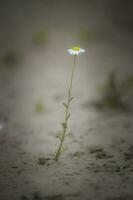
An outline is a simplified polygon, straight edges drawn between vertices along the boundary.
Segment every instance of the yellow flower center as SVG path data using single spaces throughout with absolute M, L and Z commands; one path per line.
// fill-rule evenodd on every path
M 71 50 L 78 51 L 80 50 L 80 47 L 76 46 L 71 48 L 73 49 Z

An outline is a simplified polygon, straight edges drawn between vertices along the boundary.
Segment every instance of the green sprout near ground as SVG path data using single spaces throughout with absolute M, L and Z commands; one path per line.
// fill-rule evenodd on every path
M 62 153 L 64 152 L 65 148 L 63 146 L 65 139 L 67 136 L 71 135 L 71 132 L 68 131 L 68 120 L 69 120 L 71 115 L 69 111 L 70 106 L 70 102 L 71 103 L 73 99 L 72 94 L 72 87 L 74 74 L 76 61 L 77 55 L 79 55 L 81 53 L 85 52 L 85 50 L 80 48 L 81 47 L 74 47 L 68 50 L 69 54 L 75 55 L 74 56 L 72 70 L 71 74 L 70 81 L 67 93 L 67 101 L 62 103 L 64 104 L 63 105 L 65 109 L 65 116 L 64 121 L 61 123 L 62 127 L 62 131 L 57 135 L 57 139 L 58 138 L 60 142 L 56 152 L 55 155 L 54 160 L 57 161 L 58 161 L 59 158 Z
M 43 29 L 39 31 L 34 34 L 32 39 L 33 43 L 37 45 L 38 46 L 44 46 L 46 44 L 47 40 L 48 34 L 46 29 Z
M 18 63 L 19 65 L 22 59 L 20 52 L 16 49 L 11 49 L 3 56 L 2 60 L 4 64 L 8 67 L 13 67 L 18 65 Z
M 35 112 L 39 114 L 44 113 L 45 112 L 45 108 L 43 102 L 40 100 L 36 103 L 35 108 Z
M 124 110 L 128 110 L 130 105 L 130 101 L 132 96 L 133 88 L 133 76 L 128 77 L 120 81 L 119 81 L 115 72 L 111 72 L 110 74 L 109 72 L 108 78 L 106 82 L 103 86 L 101 86 L 100 90 L 101 96 L 100 100 L 97 101 L 93 103 L 94 106 L 99 109 L 112 109 L 116 110 L 117 109 Z

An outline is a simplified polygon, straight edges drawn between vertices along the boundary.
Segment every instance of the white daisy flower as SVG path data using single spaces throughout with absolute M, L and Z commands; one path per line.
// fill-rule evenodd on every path
M 80 48 L 81 47 L 75 46 L 70 49 L 68 49 L 68 53 L 74 55 L 78 55 L 85 52 L 85 50 Z

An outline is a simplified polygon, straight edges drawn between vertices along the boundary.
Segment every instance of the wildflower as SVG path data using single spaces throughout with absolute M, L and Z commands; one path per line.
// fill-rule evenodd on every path
M 74 55 L 78 55 L 85 52 L 85 50 L 77 46 L 75 46 L 70 49 L 68 49 L 68 53 Z
M 58 160 L 61 154 L 65 150 L 63 146 L 65 138 L 70 135 L 70 132 L 68 130 L 68 121 L 71 115 L 69 111 L 70 104 L 73 99 L 72 92 L 72 88 L 74 75 L 76 59 L 77 55 L 79 55 L 81 53 L 85 52 L 85 50 L 80 48 L 81 47 L 72 47 L 72 48 L 68 50 L 69 54 L 73 54 L 74 55 L 72 69 L 71 74 L 70 81 L 67 93 L 67 98 L 66 102 L 63 102 L 63 105 L 65 109 L 65 116 L 64 120 L 61 124 L 62 126 L 62 130 L 57 136 L 57 137 L 60 141 L 57 151 L 55 153 L 55 158 L 54 156 L 55 161 L 59 161 Z

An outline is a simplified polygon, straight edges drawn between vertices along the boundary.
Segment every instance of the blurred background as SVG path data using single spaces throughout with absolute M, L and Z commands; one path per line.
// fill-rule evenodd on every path
M 126 120 L 124 115 L 132 111 L 133 89 L 133 58 L 132 54 L 133 50 L 133 0 L 128 0 L 63 0 L 0 0 L 0 137 L 11 137 L 7 139 L 8 154 L 14 156 L 14 151 L 10 150 L 12 142 L 12 137 L 19 137 L 19 148 L 29 153 L 34 154 L 53 153 L 58 143 L 55 138 L 57 131 L 60 130 L 60 122 L 62 122 L 64 115 L 64 111 L 61 104 L 66 98 L 66 91 L 72 65 L 73 57 L 66 51 L 73 46 L 79 46 L 87 51 L 77 57 L 75 74 L 73 86 L 73 92 L 74 100 L 71 109 L 72 116 L 70 122 L 70 126 L 75 134 L 75 138 L 68 142 L 70 146 L 68 152 L 72 152 L 87 145 L 100 144 L 108 145 L 113 143 L 115 139 L 119 140 L 120 134 L 125 133 L 118 130 L 111 132 L 114 121 L 107 123 L 105 129 L 109 131 L 109 137 L 107 137 L 105 132 L 101 135 L 90 134 L 88 139 L 82 138 L 86 131 L 91 130 L 91 125 L 98 128 L 93 132 L 99 132 L 99 123 L 105 123 L 104 119 L 116 120 L 116 123 L 122 121 L 122 124 L 132 123 L 129 114 Z M 131 141 L 132 137 L 131 135 L 128 140 Z M 104 115 L 107 110 L 108 115 Z M 1 157 L 3 160 L 4 152 Z M 112 112 L 115 113 L 112 118 Z
M 1 91 L 0 98 L 0 102 L 1 124 L 4 118 L 11 124 L 21 124 L 25 126 L 36 126 L 45 128 L 51 126 L 53 131 L 62 119 L 63 113 L 59 105 L 65 98 L 69 76 L 73 59 L 72 56 L 68 55 L 67 50 L 73 46 L 78 45 L 85 49 L 86 53 L 78 57 L 74 83 L 73 94 L 76 99 L 72 109 L 74 109 L 75 121 L 85 120 L 86 116 L 84 111 L 90 106 L 90 102 L 95 106 L 99 108 L 119 108 L 123 102 L 124 92 L 129 90 L 127 85 L 130 84 L 130 91 L 133 83 L 132 76 L 132 65 L 133 59 L 132 55 L 133 45 L 133 13 L 132 15 L 133 4 L 131 0 L 126 1 L 122 0 L 113 1 L 105 0 L 98 1 L 94 0 L 74 0 L 70 1 L 62 0 L 31 0 L 25 1 L 11 0 L 0 0 L 0 22 L 1 26 L 0 33 L 0 87 Z M 36 117 L 38 113 L 44 113 L 43 117 Z M 130 82 L 125 84 L 120 79 Z M 48 120 L 45 126 L 44 125 L 44 120 Z M 131 97 L 131 90 L 127 95 Z M 81 110 L 81 114 L 75 113 Z M 90 115 L 87 109 L 87 116 Z M 79 115 L 85 117 L 75 117 Z M 82 113 L 83 107 L 85 108 Z

